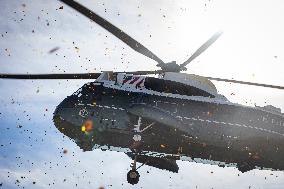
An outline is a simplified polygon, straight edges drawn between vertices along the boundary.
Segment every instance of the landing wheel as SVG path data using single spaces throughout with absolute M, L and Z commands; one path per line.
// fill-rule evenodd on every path
M 139 182 L 139 178 L 140 176 L 138 172 L 139 171 L 134 170 L 130 170 L 127 174 L 127 179 L 128 183 L 132 184 L 133 185 L 138 183 Z
M 131 165 L 131 167 L 130 165 L 131 169 L 127 174 L 127 179 L 128 183 L 132 184 L 133 185 L 138 183 L 139 182 L 139 178 L 140 176 L 137 170 L 136 164 L 137 162 L 137 154 L 135 154 L 134 161 Z

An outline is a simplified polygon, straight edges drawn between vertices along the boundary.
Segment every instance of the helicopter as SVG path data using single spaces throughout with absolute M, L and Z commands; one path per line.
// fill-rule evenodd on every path
M 186 160 L 205 163 L 216 164 L 222 167 L 229 166 L 235 166 L 242 172 L 258 169 L 284 170 L 284 115 L 279 109 L 272 106 L 258 107 L 246 106 L 230 102 L 226 97 L 218 93 L 216 87 L 210 80 L 213 80 L 281 89 L 284 87 L 250 82 L 200 76 L 192 74 L 180 73 L 187 70 L 186 66 L 202 53 L 218 39 L 222 33 L 218 32 L 207 41 L 188 59 L 183 64 L 178 64 L 174 61 L 166 63 L 140 43 L 99 15 L 74 0 L 60 0 L 64 3 L 93 21 L 118 38 L 134 50 L 157 62 L 158 70 L 150 71 L 116 72 L 108 71 L 100 73 L 66 74 L 0 74 L 0 78 L 13 79 L 95 79 L 95 81 L 85 84 L 71 95 L 67 97 L 59 104 L 54 112 L 54 123 L 58 130 L 73 140 L 83 151 L 90 151 L 94 149 L 111 150 L 123 152 L 133 159 L 131 169 L 127 174 L 127 181 L 131 184 L 138 184 L 140 176 L 138 172 L 137 162 L 174 172 L 179 170 L 176 160 Z

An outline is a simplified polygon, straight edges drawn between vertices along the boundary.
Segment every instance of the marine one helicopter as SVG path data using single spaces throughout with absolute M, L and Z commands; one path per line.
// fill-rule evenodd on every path
M 283 89 L 284 87 L 255 83 L 199 76 L 180 72 L 186 70 L 186 66 L 217 40 L 221 33 L 216 33 L 206 42 L 187 60 L 179 65 L 175 62 L 165 63 L 148 49 L 111 23 L 77 2 L 72 0 L 61 0 L 62 2 L 76 10 L 107 30 L 136 51 L 156 61 L 161 70 L 151 71 L 119 72 L 111 72 L 76 74 L 43 74 L 39 75 L 1 74 L 0 78 L 21 79 L 97 79 L 93 82 L 88 83 L 62 101 L 57 107 L 54 113 L 54 122 L 59 131 L 74 140 L 79 147 L 85 151 L 96 149 L 122 151 L 134 160 L 130 170 L 127 175 L 128 183 L 137 184 L 140 178 L 136 162 L 175 172 L 179 170 L 176 160 L 186 160 L 214 164 L 221 166 L 236 166 L 242 173 L 256 168 L 261 169 L 284 170 L 284 116 L 279 109 L 272 106 L 260 107 L 250 107 L 230 102 L 222 95 L 218 93 L 214 85 L 210 80 L 214 80 Z M 146 76 L 158 74 L 158 77 Z

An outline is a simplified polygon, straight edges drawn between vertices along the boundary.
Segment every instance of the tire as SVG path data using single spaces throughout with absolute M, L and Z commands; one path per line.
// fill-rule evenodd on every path
M 138 183 L 139 181 L 139 177 L 140 177 L 139 173 L 135 170 L 130 170 L 127 174 L 127 179 L 128 183 L 132 184 L 133 185 Z

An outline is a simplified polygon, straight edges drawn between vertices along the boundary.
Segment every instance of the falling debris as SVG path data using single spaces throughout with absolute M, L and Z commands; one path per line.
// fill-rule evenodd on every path
M 77 53 L 79 52 L 79 48 L 78 47 L 74 47 Z
M 74 188 L 95 188 L 99 189 L 112 188 L 112 180 L 123 179 L 116 182 L 115 188 L 122 188 L 129 187 L 125 181 L 126 177 L 121 175 L 130 167 L 114 166 L 113 161 L 124 164 L 132 159 L 131 171 L 129 177 L 134 180 L 131 184 L 137 183 L 136 179 L 140 176 L 136 170 L 145 165 L 149 166 L 143 168 L 141 177 L 150 171 L 156 173 L 155 169 L 160 169 L 162 185 L 165 180 L 165 187 L 175 188 L 177 177 L 180 187 L 185 182 L 188 174 L 181 170 L 181 176 L 162 172 L 166 170 L 177 173 L 179 169 L 177 163 L 184 166 L 177 161 L 184 160 L 190 160 L 198 163 L 195 169 L 199 169 L 200 163 L 215 164 L 211 167 L 202 166 L 203 172 L 215 177 L 219 175 L 219 169 L 216 164 L 220 167 L 239 165 L 243 166 L 242 161 L 245 165 L 244 169 L 258 168 L 252 166 L 254 162 L 260 167 L 283 165 L 281 157 L 284 148 L 280 145 L 284 136 L 281 126 L 284 120 L 281 111 L 275 113 L 257 108 L 245 107 L 229 101 L 215 90 L 214 84 L 205 78 L 197 76 L 188 79 L 193 82 L 189 85 L 184 81 L 186 73 L 177 73 L 186 68 L 173 63 L 165 64 L 147 49 L 146 56 L 160 62 L 163 73 L 157 77 L 148 77 L 138 74 L 127 74 L 115 72 L 103 72 L 102 78 L 86 84 L 77 92 L 71 95 L 72 86 L 81 85 L 81 81 L 77 83 L 67 83 L 63 80 L 55 81 L 46 80 L 37 82 L 26 81 L 19 83 L 23 90 L 13 83 L 12 90 L 7 89 L 1 99 L 0 123 L 4 126 L 0 133 L 0 142 L 1 159 L 3 170 L 0 181 L 0 188 L 8 187 L 16 181 L 17 187 L 22 188 L 44 186 L 50 188 Z M 47 55 L 54 53 L 58 56 L 65 55 L 67 61 L 78 62 L 71 53 L 85 62 L 92 60 L 79 53 L 79 45 L 83 52 L 87 49 L 85 41 L 77 41 L 72 43 L 64 36 L 63 42 L 70 45 L 65 48 L 57 42 L 43 51 Z M 41 33 L 44 26 L 54 26 L 46 32 L 47 41 L 52 42 L 63 38 L 57 36 L 57 32 L 53 33 L 60 24 L 54 24 L 55 18 L 64 13 L 46 17 L 46 12 L 41 13 L 42 19 L 36 14 L 28 15 L 31 9 L 26 14 L 38 22 L 26 30 L 30 33 Z M 107 57 L 113 50 L 118 56 L 113 59 L 120 59 L 124 65 L 131 54 L 127 55 L 128 50 L 115 52 L 119 48 L 104 42 L 105 46 L 101 46 L 100 50 L 105 51 Z M 116 30 L 118 34 L 126 43 L 139 52 L 144 52 L 145 48 L 121 30 Z M 5 56 L 12 50 L 14 57 L 18 54 L 18 49 L 12 46 L 4 47 L 0 50 Z M 260 132 L 260 145 L 256 145 L 257 141 L 241 141 L 252 136 L 257 136 Z M 87 70 L 104 70 L 99 65 L 93 64 Z M 66 72 L 57 65 L 51 65 L 53 75 L 57 70 Z M 115 28 L 105 20 L 102 25 L 106 28 Z M 226 173 L 234 173 L 228 176 L 236 175 L 236 170 L 229 168 Z M 169 16 L 161 14 L 158 18 L 168 21 Z M 145 32 L 146 37 L 156 36 L 155 32 Z M 178 71 L 172 72 L 172 66 L 179 66 Z M 41 6 L 48 10 L 54 9 L 54 6 Z M 94 18 L 90 10 L 84 15 Z M 56 10 L 64 8 L 59 4 L 55 4 Z M 253 178 L 261 177 L 265 174 L 254 174 Z M 243 149 L 247 142 L 252 149 Z M 239 179 L 248 179 L 249 174 L 243 176 Z M 20 4 L 13 10 L 23 9 Z M 36 49 L 31 45 L 33 51 L 42 51 L 42 49 Z M 62 92 L 57 93 L 58 84 Z M 99 34 L 101 38 L 110 38 L 103 35 Z M 59 48 L 54 45 L 60 45 L 60 52 L 56 52 Z M 113 71 L 125 69 L 117 67 Z M 33 95 L 25 95 L 26 90 Z M 274 144 L 274 134 L 278 143 Z M 135 188 L 143 188 L 143 183 Z M 144 17 L 137 18 L 138 13 L 134 14 L 138 20 Z M 67 97 L 60 104 L 61 98 Z M 201 188 L 193 183 L 194 188 Z M 109 153 L 103 153 L 107 150 L 113 151 Z M 28 21 L 24 20 L 19 27 Z M 115 168 L 123 168 L 120 170 L 112 170 Z M 264 180 L 272 177 L 267 175 Z M 139 63 L 133 64 L 139 68 Z M 19 100 L 23 100 L 20 107 Z M 56 58 L 52 55 L 47 58 Z M 63 2 L 76 2 L 65 0 Z M 149 22 L 146 27 L 151 27 Z M 28 89 L 28 84 L 33 84 Z M 206 183 L 212 188 L 211 183 Z M 86 68 L 80 64 L 82 69 Z M 165 43 L 170 44 L 166 39 Z
M 58 47 L 56 47 L 52 49 L 49 51 L 49 54 L 51 54 L 59 50 L 61 48 Z

